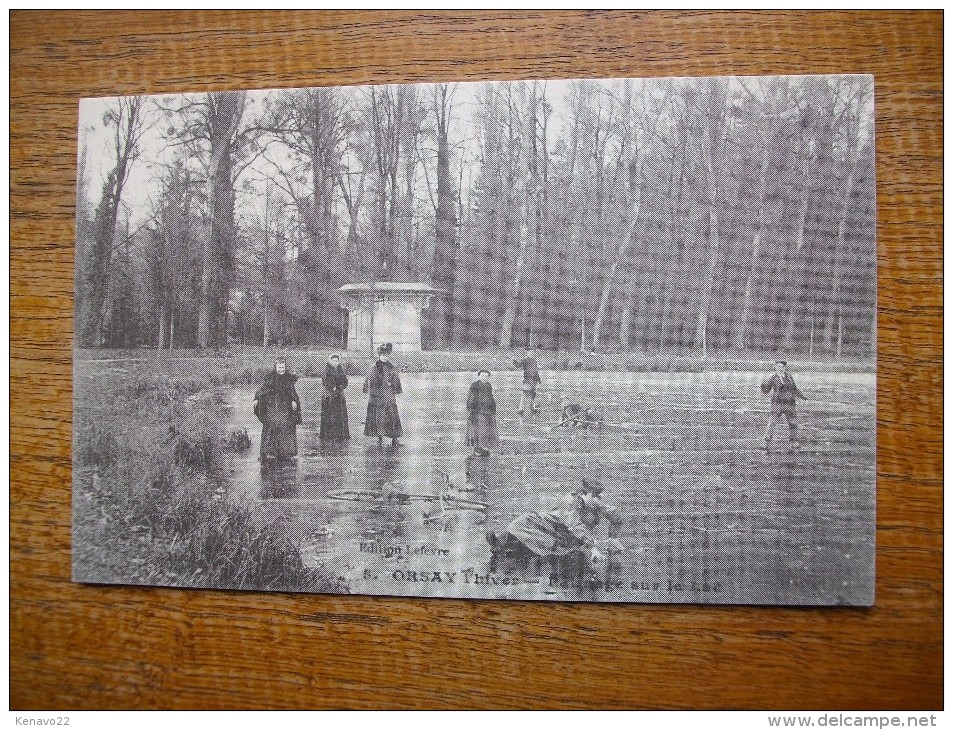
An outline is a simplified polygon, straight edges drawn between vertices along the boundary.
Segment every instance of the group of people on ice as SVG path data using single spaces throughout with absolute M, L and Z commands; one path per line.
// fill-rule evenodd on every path
M 298 375 L 288 372 L 286 360 L 279 358 L 263 384 L 254 394 L 253 411 L 263 425 L 261 453 L 262 460 L 291 458 L 297 455 L 296 427 L 301 424 L 301 404 L 295 385 Z M 364 382 L 363 391 L 369 397 L 363 435 L 377 438 L 379 447 L 387 437 L 395 447 L 404 433 L 395 397 L 403 392 L 399 371 L 390 360 L 392 345 L 385 344 L 378 347 L 377 358 Z M 499 446 L 496 403 L 489 371 L 484 369 L 478 372 L 476 381 L 470 386 L 466 403 L 468 416 L 466 442 L 475 455 L 487 455 Z M 319 437 L 322 441 L 341 442 L 350 440 L 350 429 L 344 392 L 350 382 L 338 354 L 332 354 L 328 360 L 323 378 Z M 514 365 L 524 370 L 519 411 L 526 415 L 540 412 L 535 404 L 537 389 L 541 382 L 535 352 L 530 349 L 522 360 L 514 360 Z
M 277 358 L 273 369 L 253 397 L 253 411 L 262 424 L 261 460 L 285 460 L 298 455 L 296 426 L 302 423 L 300 399 L 295 387 L 298 376 L 287 371 L 287 364 L 285 358 Z M 396 401 L 396 395 L 403 393 L 399 373 L 389 359 L 391 347 L 383 344 L 378 350 L 378 357 L 365 381 L 363 390 L 368 396 L 368 406 L 365 424 L 365 435 L 378 437 L 379 445 L 386 436 L 396 445 L 403 432 Z M 322 395 L 319 437 L 322 441 L 341 442 L 350 440 L 350 428 L 344 391 L 350 383 L 339 355 L 333 353 L 328 359 L 322 380 L 324 391 Z
M 279 358 L 270 374 L 254 395 L 253 410 L 263 425 L 261 447 L 261 460 L 291 458 L 297 455 L 296 427 L 302 423 L 300 399 L 294 387 L 298 375 L 288 372 L 286 360 Z M 396 446 L 404 433 L 395 397 L 403 392 L 399 371 L 390 360 L 392 345 L 384 344 L 377 349 L 378 356 L 364 382 L 363 391 L 369 397 L 363 435 L 377 438 L 379 447 L 387 437 Z M 467 418 L 466 443 L 475 455 L 485 456 L 499 447 L 497 407 L 489 370 L 481 369 L 469 389 L 466 402 Z M 338 354 L 331 354 L 324 372 L 319 436 L 322 441 L 343 442 L 351 438 L 344 392 L 350 382 Z M 771 451 L 777 424 L 783 419 L 788 422 L 790 448 L 798 447 L 796 401 L 805 398 L 787 369 L 787 361 L 777 360 L 774 373 L 761 383 L 762 393 L 771 395 L 771 410 L 765 434 L 765 450 Z M 512 363 L 523 372 L 519 412 L 524 416 L 540 412 L 535 400 L 541 380 L 534 349 L 527 349 L 525 357 Z M 579 423 L 579 414 L 569 413 L 569 420 Z M 564 406 L 563 423 L 568 420 Z M 587 414 L 586 419 L 595 421 L 595 417 Z
M 490 571 L 510 569 L 529 571 L 534 562 L 540 572 L 544 561 L 558 574 L 583 577 L 602 557 L 595 530 L 600 524 L 619 525 L 619 512 L 602 501 L 603 484 L 591 477 L 563 498 L 558 506 L 546 512 L 532 512 L 513 519 L 504 532 L 488 532 L 486 537 L 491 552 Z M 262 423 L 261 461 L 292 458 L 297 455 L 296 426 L 302 423 L 300 399 L 295 389 L 296 375 L 288 372 L 285 359 L 278 359 L 272 372 L 254 395 L 253 410 Z M 395 397 L 403 392 L 399 372 L 390 359 L 391 345 L 382 345 L 362 388 L 368 396 L 364 435 L 377 438 L 379 447 L 387 437 L 396 445 L 403 432 Z M 475 455 L 486 455 L 499 446 L 496 402 L 488 370 L 482 369 L 469 389 L 466 404 L 468 414 L 466 440 Z M 349 380 L 337 354 L 329 356 L 324 375 L 319 436 L 324 441 L 342 442 L 351 439 L 344 393 Z M 762 393 L 771 395 L 771 410 L 765 435 L 765 450 L 771 451 L 776 425 L 782 418 L 788 422 L 791 448 L 797 447 L 796 400 L 805 398 L 787 370 L 787 362 L 777 360 L 773 374 L 761 383 Z M 535 402 L 541 380 L 534 350 L 527 350 L 525 358 L 512 362 L 524 372 L 519 409 L 524 416 L 538 411 Z M 621 549 L 615 539 L 601 541 L 604 550 Z

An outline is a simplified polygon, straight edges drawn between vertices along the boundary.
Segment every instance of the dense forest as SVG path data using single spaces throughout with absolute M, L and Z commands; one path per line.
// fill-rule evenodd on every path
M 322 88 L 83 100 L 78 165 L 75 343 L 79 347 L 228 348 L 238 346 L 341 347 L 347 318 L 335 290 L 348 282 L 421 281 L 445 291 L 424 314 L 424 343 L 428 349 L 535 348 L 682 354 L 701 357 L 779 352 L 810 358 L 871 357 L 875 348 L 876 273 L 873 85 L 870 76 L 831 76 L 510 82 Z

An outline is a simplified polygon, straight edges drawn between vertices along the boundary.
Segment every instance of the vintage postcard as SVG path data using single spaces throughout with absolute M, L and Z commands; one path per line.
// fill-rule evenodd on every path
M 80 582 L 425 597 L 580 601 L 871 606 L 875 597 L 876 269 L 873 77 L 827 76 L 551 80 L 316 88 L 87 99 L 80 104 L 76 230 L 73 471 L 73 579 Z

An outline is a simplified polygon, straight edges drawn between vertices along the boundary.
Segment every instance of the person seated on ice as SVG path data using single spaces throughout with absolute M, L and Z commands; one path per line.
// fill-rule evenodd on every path
M 486 538 L 491 550 L 490 572 L 496 571 L 501 559 L 513 561 L 518 569 L 526 571 L 534 560 L 541 564 L 544 559 L 555 565 L 558 572 L 566 571 L 574 578 L 581 579 L 603 556 L 597 546 L 596 528 L 604 521 L 612 525 L 622 524 L 618 509 L 606 505 L 601 498 L 603 487 L 597 479 L 582 479 L 580 488 L 564 496 L 559 506 L 545 513 L 534 512 L 514 519 L 501 536 L 489 531 Z M 617 542 L 612 542 L 617 549 Z
M 583 428 L 594 427 L 601 431 L 604 422 L 601 416 L 597 410 L 591 407 L 585 407 L 576 403 L 564 403 L 562 408 L 561 421 L 557 426 L 571 426 Z
M 513 360 L 514 366 L 523 370 L 523 380 L 519 405 L 518 409 L 521 414 L 538 413 L 539 409 L 535 404 L 537 389 L 541 382 L 534 348 L 527 347 L 525 357 L 521 360 Z
M 262 461 L 269 459 L 289 459 L 297 456 L 298 450 L 296 427 L 302 422 L 299 396 L 294 387 L 299 376 L 287 371 L 286 359 L 278 358 L 262 386 L 256 391 L 253 402 L 253 411 L 263 425 L 260 457 Z
M 783 417 L 787 420 L 789 428 L 789 438 L 790 448 L 794 449 L 798 447 L 797 433 L 798 423 L 796 413 L 796 399 L 806 400 L 805 397 L 798 388 L 793 378 L 787 370 L 787 362 L 779 359 L 775 364 L 775 372 L 761 384 L 761 390 L 763 394 L 771 393 L 771 412 L 767 427 L 765 439 L 765 450 L 770 452 L 775 429 L 778 420 Z
M 480 370 L 478 374 L 478 380 L 471 384 L 468 395 L 467 404 L 468 419 L 467 424 L 467 445 L 472 448 L 474 455 L 484 456 L 489 455 L 490 451 L 499 447 L 499 440 L 496 415 L 496 404 L 492 387 L 489 381 L 490 375 L 489 370 Z

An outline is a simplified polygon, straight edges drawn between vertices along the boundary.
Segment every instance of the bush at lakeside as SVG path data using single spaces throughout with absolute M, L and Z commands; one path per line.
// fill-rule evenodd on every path
M 227 364 L 214 368 L 178 368 L 179 372 L 150 365 L 117 371 L 77 374 L 74 426 L 74 577 L 80 581 L 161 585 L 330 591 L 333 584 L 330 578 L 303 564 L 291 517 L 245 498 L 229 495 L 225 465 L 225 450 L 242 442 L 224 431 L 224 424 L 208 406 L 209 387 L 232 382 L 236 374 Z M 237 373 L 246 382 L 253 378 L 253 372 Z

